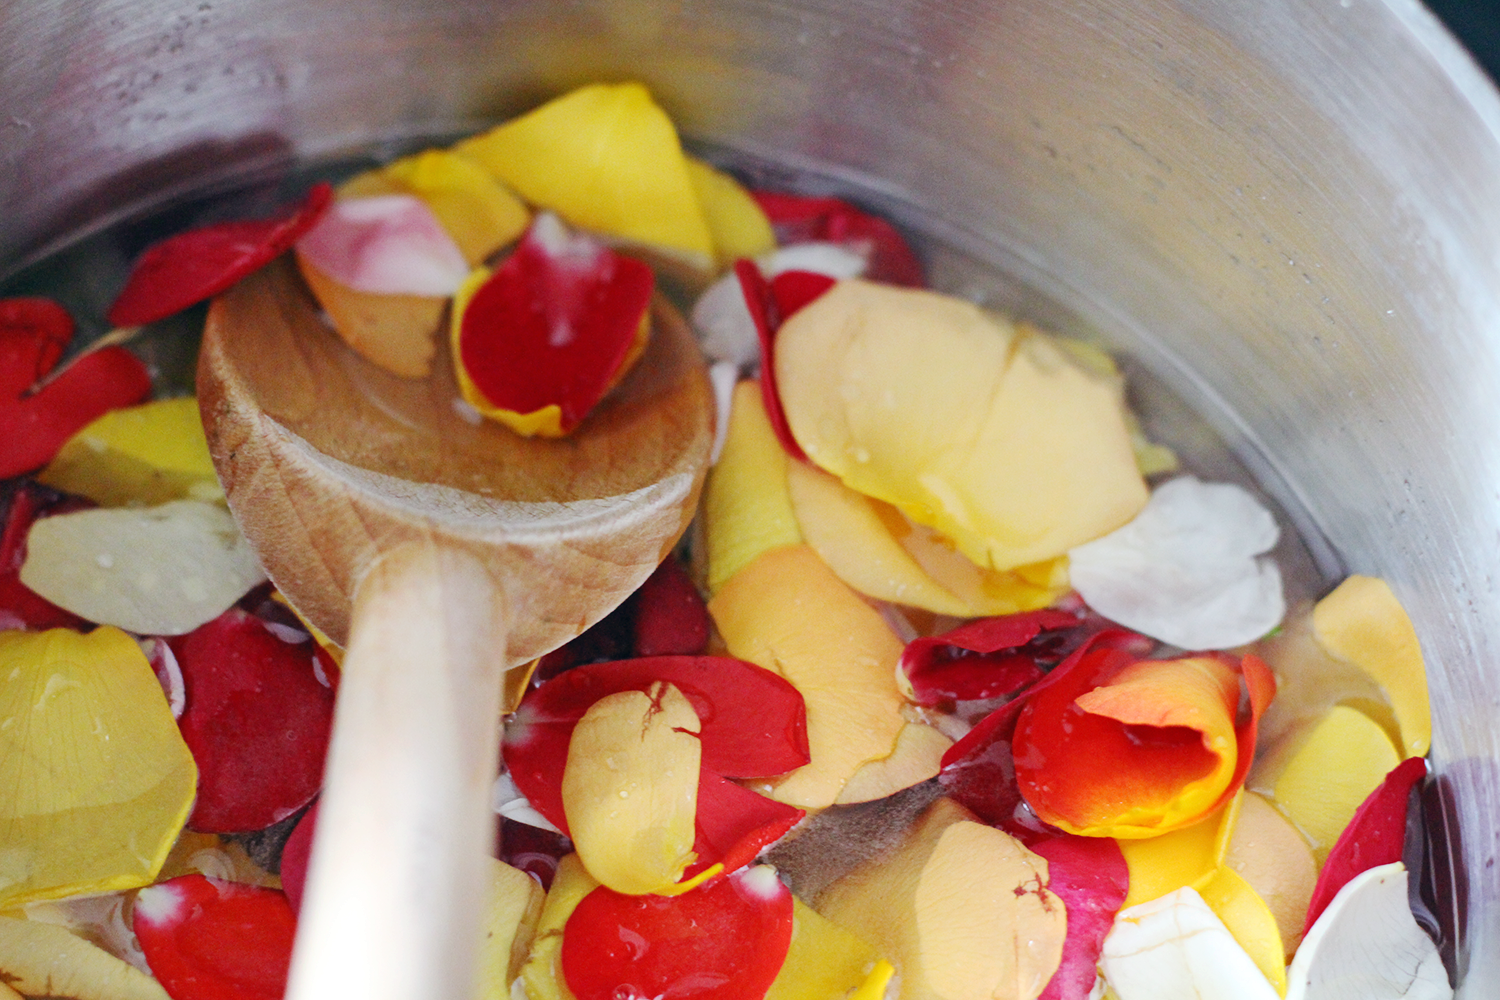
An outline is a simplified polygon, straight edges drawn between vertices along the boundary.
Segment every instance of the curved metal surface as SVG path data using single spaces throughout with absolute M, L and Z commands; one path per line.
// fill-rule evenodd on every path
M 1494 866 L 1500 827 L 1500 600 L 1500 99 L 1467 57 L 1415 0 L 1009 0 L 1004 4 L 947 0 L 499 0 L 0 0 L 0 271 L 160 198 L 314 157 L 472 127 L 576 82 L 632 76 L 648 82 L 690 135 L 751 157 L 860 179 L 905 220 L 1005 267 L 1109 334 L 1197 405 L 1326 547 L 1323 561 L 1389 578 L 1414 616 L 1429 660 L 1437 727 L 1433 754 L 1456 796 L 1470 886 L 1468 969 L 1462 996 L 1489 996 L 1500 984 L 1500 878 Z

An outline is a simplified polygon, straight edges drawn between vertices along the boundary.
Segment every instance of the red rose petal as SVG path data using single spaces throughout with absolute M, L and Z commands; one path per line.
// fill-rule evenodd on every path
M 1242 783 L 1253 756 L 1258 719 L 1275 693 L 1275 679 L 1267 666 L 1253 655 L 1242 658 L 1236 670 L 1249 693 L 1249 710 L 1235 718 L 1235 704 L 1208 703 L 1230 713 L 1223 725 L 1233 726 L 1236 742 L 1236 763 L 1214 801 L 1182 806 L 1177 798 L 1180 790 L 1216 771 L 1223 756 L 1205 748 L 1202 731 L 1186 725 L 1156 726 L 1131 725 L 1084 709 L 1078 699 L 1115 679 L 1140 658 L 1127 647 L 1095 644 L 1067 662 L 1026 693 L 1026 704 L 1015 726 L 1012 747 L 1020 793 L 1040 817 L 1050 822 L 1058 818 L 1092 830 L 1109 831 L 1126 805 L 1155 808 L 1162 833 L 1209 813 L 1233 795 Z M 1204 697 L 1218 699 L 1224 692 L 1215 686 Z M 1236 666 L 1230 657 L 1216 657 L 1226 668 Z M 1149 821 L 1137 818 L 1125 825 L 1141 827 Z M 1161 661 L 1164 669 L 1179 661 Z
M 693 874 L 719 862 L 731 871 L 752 859 L 762 847 L 784 834 L 804 814 L 725 780 L 720 776 L 757 777 L 781 774 L 808 762 L 805 707 L 800 694 L 780 676 L 749 663 L 725 657 L 664 656 L 579 666 L 560 675 L 527 694 L 507 727 L 502 748 L 506 767 L 518 789 L 541 815 L 567 833 L 560 787 L 573 728 L 590 706 L 606 695 L 628 690 L 645 690 L 657 680 L 677 685 L 699 716 L 702 753 L 695 844 L 698 861 L 687 873 Z
M 184 636 L 169 639 L 183 674 L 188 705 L 178 724 L 199 768 L 198 796 L 188 825 L 200 831 L 223 833 L 262 829 L 282 819 L 308 803 L 321 786 L 334 702 L 333 690 L 318 681 L 314 669 L 314 644 L 309 640 L 292 645 L 272 634 L 259 619 L 235 608 Z
M 34 483 L 23 481 L 12 484 L 0 539 L 0 628 L 27 628 L 41 630 L 58 627 L 79 628 L 86 626 L 86 620 L 51 603 L 22 584 L 18 573 L 25 559 L 27 535 L 33 522 L 40 516 L 91 506 L 88 502 L 67 497 Z
M 808 762 L 805 705 L 795 688 L 775 673 L 746 662 L 726 657 L 662 656 L 580 666 L 559 675 L 526 695 L 506 731 L 503 748 L 506 766 L 521 793 L 553 824 L 566 831 L 560 791 L 568 744 L 576 723 L 599 698 L 625 690 L 647 690 L 655 681 L 667 681 L 677 686 L 700 716 L 703 769 L 726 777 L 761 777 L 784 773 Z
M 460 322 L 460 363 L 475 387 L 496 408 L 527 415 L 553 405 L 560 407 L 560 426 L 564 433 L 577 426 L 610 388 L 635 344 L 655 286 L 650 266 L 599 245 L 590 257 L 567 252 L 555 256 L 538 236 L 535 222 L 508 258 L 471 297 Z
M 767 847 L 786 833 L 804 817 L 804 811 L 772 800 L 724 779 L 705 769 L 700 772 L 694 850 L 699 859 L 685 871 L 685 876 L 690 877 L 717 863 L 721 863 L 726 872 L 733 872 L 748 864 Z
M 133 927 L 152 973 L 174 1000 L 280 1000 L 284 995 L 295 929 L 295 916 L 282 891 L 205 878 L 196 873 L 147 887 L 138 893 L 133 910 Z
M 107 347 L 82 354 L 54 377 L 46 380 L 74 335 L 71 317 L 56 303 L 38 298 L 0 300 L 0 478 L 7 478 L 44 466 L 73 434 L 107 411 L 142 401 L 151 391 L 150 377 L 143 364 L 121 346 Z
M 834 278 L 823 274 L 803 271 L 786 271 L 771 279 L 769 286 L 779 319 L 783 323 L 798 311 L 831 289 L 836 282 Z
M 867 277 L 871 280 L 922 288 L 925 284 L 922 265 L 906 241 L 888 221 L 860 210 L 840 199 L 829 197 L 808 197 L 779 192 L 751 191 L 752 195 L 770 220 L 779 245 L 813 241 L 826 241 L 840 244 L 865 254 L 870 263 Z
M 663 655 L 698 655 L 707 646 L 710 630 L 710 621 L 705 602 L 683 566 L 676 558 L 667 558 L 634 594 L 634 656 L 651 657 Z
M 1214 807 L 1221 805 L 1236 793 L 1247 775 L 1254 758 L 1258 733 L 1258 722 L 1274 698 L 1276 691 L 1275 673 L 1259 658 L 1251 653 L 1240 660 L 1241 673 L 1248 696 L 1248 714 L 1237 720 L 1236 729 L 1237 755 L 1236 767 L 1229 786 Z
M 761 1000 L 784 963 L 791 939 L 793 905 L 790 893 L 764 868 L 719 880 L 677 896 L 627 896 L 600 886 L 583 899 L 566 922 L 559 961 L 568 987 L 578 1000 Z
M 1017 699 L 991 713 L 946 752 L 942 760 L 939 779 L 948 796 L 974 813 L 985 823 L 1014 832 L 1014 823 L 1026 807 L 1016 784 L 1015 767 L 1010 738 L 1025 701 Z
M 0 398 L 17 397 L 29 390 L 54 367 L 65 351 L 73 336 L 74 326 L 71 316 L 63 307 L 49 299 L 37 297 L 24 297 L 0 300 Z
M 1043 673 L 1040 661 L 1056 660 L 1045 655 L 1060 639 L 1033 645 L 1038 636 L 1081 625 L 1079 616 L 1066 612 L 1046 609 L 1026 613 L 976 620 L 940 636 L 919 638 L 907 644 L 899 664 L 911 683 L 917 704 L 931 706 L 949 700 L 979 700 L 1011 694 L 1039 678 Z
M 1129 873 L 1122 851 L 1114 839 L 1060 835 L 1038 839 L 1027 844 L 1028 848 L 1048 861 L 1048 886 L 1063 902 L 1067 916 L 1067 927 L 1060 966 L 1040 995 L 1039 1000 L 1088 1000 L 1097 981 L 1097 965 L 1105 939 L 1128 893 Z
M 734 270 L 742 289 L 750 315 L 755 325 L 760 343 L 762 360 L 760 382 L 766 415 L 773 431 L 786 453 L 798 461 L 807 461 L 806 455 L 791 433 L 777 389 L 774 368 L 774 336 L 781 323 L 780 313 L 769 285 L 757 266 L 751 261 L 742 259 L 735 262 Z
M 1427 774 L 1427 767 L 1424 758 L 1412 757 L 1399 763 L 1359 807 L 1330 852 L 1317 880 L 1309 905 L 1305 926 L 1309 929 L 1341 888 L 1356 876 L 1370 868 L 1402 860 L 1411 788 Z
M 116 326 L 136 326 L 158 321 L 224 291 L 289 249 L 318 219 L 333 201 L 332 187 L 325 182 L 315 185 L 299 205 L 273 219 L 226 222 L 180 233 L 151 246 L 138 259 L 126 283 L 107 313 L 109 322 Z

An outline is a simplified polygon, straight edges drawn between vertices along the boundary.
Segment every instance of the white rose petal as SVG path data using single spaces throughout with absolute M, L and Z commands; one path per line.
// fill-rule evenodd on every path
M 843 245 L 831 242 L 811 241 L 779 248 L 757 258 L 757 264 L 768 279 L 789 271 L 800 271 L 821 274 L 839 280 L 862 277 L 868 268 L 867 257 Z
M 1399 861 L 1362 872 L 1343 887 L 1307 933 L 1288 972 L 1287 1000 L 1448 1000 L 1454 994 L 1435 944 L 1413 919 L 1408 900 L 1408 873 Z
M 1109 986 L 1120 1000 L 1281 1000 L 1275 989 L 1201 896 L 1189 886 L 1162 897 L 1120 911 L 1104 943 L 1099 965 Z
M 691 323 L 698 335 L 705 355 L 711 362 L 730 362 L 745 371 L 759 363 L 759 341 L 754 322 L 750 315 L 738 277 L 732 271 L 716 281 L 698 298 L 691 311 Z
M 1158 488 L 1140 514 L 1124 528 L 1069 551 L 1069 574 L 1073 587 L 1095 611 L 1123 625 L 1184 649 L 1225 649 L 1256 640 L 1278 625 L 1286 612 L 1280 574 L 1273 560 L 1259 557 L 1275 546 L 1279 531 L 1272 515 L 1248 492 L 1233 484 L 1205 484 L 1192 477 L 1181 477 Z
M 227 510 L 198 500 L 179 500 L 148 508 L 101 508 L 41 518 L 30 528 L 20 581 L 53 603 L 90 621 L 117 626 L 129 632 L 158 636 L 183 634 L 217 617 L 266 576 Z
M 504 818 L 530 826 L 557 833 L 562 832 L 532 806 L 528 799 L 521 793 L 508 772 L 502 772 L 497 778 L 492 787 L 491 803 L 493 811 Z

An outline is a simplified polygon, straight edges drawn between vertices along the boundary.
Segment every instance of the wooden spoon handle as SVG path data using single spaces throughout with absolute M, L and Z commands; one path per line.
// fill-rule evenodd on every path
M 380 557 L 360 583 L 355 596 L 350 643 L 340 686 L 326 775 L 287 995 L 290 1000 L 358 997 L 362 1000 L 470 1000 L 486 880 L 483 863 L 493 840 L 494 819 L 489 802 L 497 764 L 500 687 L 504 667 L 507 617 L 501 590 L 475 557 L 426 539 L 403 544 Z

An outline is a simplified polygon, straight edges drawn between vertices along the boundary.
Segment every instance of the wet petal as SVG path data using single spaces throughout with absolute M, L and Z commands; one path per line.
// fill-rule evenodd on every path
M 511 256 L 491 274 L 479 270 L 460 292 L 453 306 L 452 338 L 460 388 L 465 400 L 485 415 L 505 423 L 518 433 L 560 437 L 576 427 L 643 352 L 651 323 L 649 308 L 655 282 L 651 269 L 639 261 L 618 255 L 589 237 L 568 232 L 553 214 L 540 214 Z
M 1217 807 L 1240 786 L 1252 753 L 1255 724 L 1275 688 L 1268 671 L 1251 656 L 1237 670 L 1232 661 L 1214 657 L 1137 661 L 1126 651 L 1098 647 L 1060 667 L 1030 694 L 1019 717 L 1012 742 L 1018 784 L 1022 794 L 1041 819 L 1073 834 L 1127 838 L 1151 837 L 1194 823 Z M 1236 726 L 1242 671 L 1250 687 L 1252 712 Z
M 554 210 L 576 226 L 673 251 L 704 270 L 714 258 L 714 244 L 673 124 L 640 83 L 591 84 L 573 91 L 454 147 L 455 152 L 478 162 L 533 205 Z
M 166 858 L 192 806 L 197 773 L 150 664 L 133 638 L 107 625 L 84 635 L 61 628 L 39 633 L 0 632 L 0 759 L 0 786 L 9 790 L 0 804 L 0 908 L 34 900 L 136 887 L 150 882 Z
M 1408 903 L 1408 874 L 1400 862 L 1369 869 L 1344 886 L 1308 932 L 1288 972 L 1288 1000 L 1446 1000 L 1454 994 L 1436 946 L 1415 921 Z

